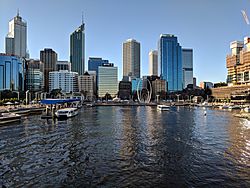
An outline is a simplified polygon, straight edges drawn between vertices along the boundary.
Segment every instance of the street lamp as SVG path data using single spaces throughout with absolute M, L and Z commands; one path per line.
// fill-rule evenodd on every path
M 26 107 L 28 103 L 28 96 L 29 90 L 27 90 L 26 93 Z
M 179 98 L 180 94 L 176 94 L 177 98 L 177 102 L 179 102 Z

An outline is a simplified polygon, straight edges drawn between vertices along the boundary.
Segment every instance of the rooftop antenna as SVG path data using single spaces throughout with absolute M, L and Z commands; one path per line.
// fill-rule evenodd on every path
M 19 18 L 19 7 L 17 10 L 17 15 Z
M 245 11 L 243 10 L 241 10 L 242 14 L 247 25 L 249 25 L 250 23 L 247 15 Z
M 84 24 L 84 15 L 82 10 L 82 24 Z

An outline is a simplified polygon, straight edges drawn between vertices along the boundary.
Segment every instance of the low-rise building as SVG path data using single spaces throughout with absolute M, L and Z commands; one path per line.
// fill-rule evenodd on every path
M 94 98 L 94 76 L 89 74 L 90 73 L 86 72 L 82 75 L 80 75 L 78 80 L 79 82 L 79 91 L 83 94 L 85 99 L 92 101 Z
M 123 100 L 129 100 L 131 97 L 132 86 L 131 82 L 127 81 L 120 81 L 119 84 L 119 98 Z

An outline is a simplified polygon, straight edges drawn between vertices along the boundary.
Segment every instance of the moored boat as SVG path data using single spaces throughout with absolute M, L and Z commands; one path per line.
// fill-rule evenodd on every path
M 170 106 L 164 105 L 157 105 L 157 110 L 164 111 L 166 111 L 170 109 Z
M 76 108 L 62 108 L 64 109 L 60 109 L 55 112 L 56 117 L 59 119 L 65 119 L 73 117 L 77 115 L 78 115 L 78 109 Z
M 250 107 L 245 107 L 244 110 L 245 112 L 250 113 Z
M 8 123 L 17 122 L 21 120 L 21 115 L 13 113 L 1 113 L 0 116 L 0 125 L 6 124 Z

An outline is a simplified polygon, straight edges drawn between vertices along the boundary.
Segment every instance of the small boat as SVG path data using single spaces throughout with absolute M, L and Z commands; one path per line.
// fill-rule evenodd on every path
M 157 105 L 157 110 L 164 111 L 166 111 L 170 109 L 170 106 L 164 105 Z
M 237 105 L 231 105 L 233 106 L 229 106 L 228 109 L 231 110 L 241 109 L 241 107 Z
M 14 122 L 17 122 L 21 120 L 21 115 L 13 113 L 1 113 L 0 116 L 0 125 L 6 124 Z
M 228 109 L 230 107 L 226 105 L 222 105 L 224 106 L 219 106 L 219 109 Z
M 73 117 L 77 115 L 78 115 L 78 109 L 76 108 L 65 108 L 57 110 L 55 114 L 58 119 L 65 119 Z
M 250 107 L 245 107 L 244 110 L 245 112 L 250 113 Z

